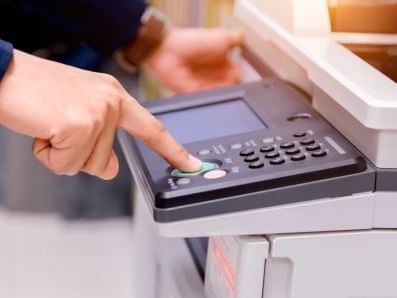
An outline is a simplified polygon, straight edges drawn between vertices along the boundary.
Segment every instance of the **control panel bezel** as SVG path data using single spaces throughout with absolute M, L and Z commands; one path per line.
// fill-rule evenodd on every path
M 280 205 L 305 200 L 351 193 L 372 190 L 374 185 L 362 185 L 356 183 L 346 186 L 345 190 L 328 188 L 321 186 L 322 190 L 316 189 L 316 197 L 292 198 L 290 188 L 296 185 L 311 184 L 316 187 L 316 181 L 353 176 L 357 182 L 357 174 L 362 173 L 367 182 L 369 176 L 374 175 L 374 171 L 362 155 L 312 108 L 309 101 L 299 92 L 284 82 L 277 80 L 267 80 L 261 82 L 223 88 L 191 95 L 180 96 L 161 101 L 149 102 L 146 106 L 154 115 L 239 99 L 244 100 L 256 115 L 266 124 L 267 128 L 251 132 L 191 143 L 184 145 L 190 152 L 205 161 L 218 163 L 217 169 L 226 170 L 228 175 L 219 179 L 205 180 L 202 173 L 189 179 L 194 181 L 185 180 L 179 185 L 178 180 L 186 177 L 175 177 L 171 175 L 172 171 L 166 163 L 141 142 L 131 139 L 146 188 L 151 197 L 156 221 L 170 221 L 214 214 L 214 210 L 203 212 L 203 205 L 216 200 L 224 202 L 224 210 L 219 209 L 215 214 L 226 212 L 229 208 L 227 200 L 231 197 L 234 205 L 237 197 L 243 210 L 251 196 L 257 197 L 257 193 L 287 188 L 286 197 L 278 194 L 276 200 L 270 200 L 263 206 Z M 256 168 L 251 166 L 257 161 L 244 162 L 247 157 L 241 155 L 242 150 L 252 149 L 265 166 Z M 285 159 L 282 164 L 272 163 L 279 157 L 269 158 L 265 156 L 271 152 L 261 152 L 261 149 L 271 145 L 277 147 L 272 152 L 277 152 Z M 233 176 L 233 166 L 228 164 L 228 152 L 232 153 L 232 163 L 247 165 L 242 174 Z M 286 154 L 287 150 L 298 149 L 304 156 L 303 160 L 298 158 L 297 154 Z M 189 215 L 181 216 L 180 210 L 186 207 L 190 210 Z M 313 152 L 325 152 L 325 156 L 313 156 Z M 320 150 L 308 150 L 312 145 L 320 146 Z M 174 209 L 178 215 L 174 219 L 172 215 Z M 208 154 L 199 154 L 205 150 Z M 194 206 L 199 206 L 196 213 Z M 226 152 L 222 152 L 222 145 Z M 163 217 L 161 213 L 168 213 Z M 302 144 L 305 140 L 310 142 Z M 291 158 L 296 156 L 297 160 Z

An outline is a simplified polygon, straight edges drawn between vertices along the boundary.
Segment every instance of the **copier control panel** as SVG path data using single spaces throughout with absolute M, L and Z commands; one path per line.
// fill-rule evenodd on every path
M 194 173 L 187 173 L 171 167 L 144 144 L 130 137 L 138 162 L 135 166 L 140 168 L 155 214 L 155 220 L 165 222 L 263 207 L 274 206 L 307 200 L 310 196 L 302 198 L 294 195 L 294 185 L 305 184 L 313 195 L 310 199 L 347 195 L 362 190 L 362 184 L 355 174 L 362 173 L 368 176 L 371 169 L 363 156 L 340 134 L 312 109 L 307 98 L 286 83 L 276 80 L 269 80 L 177 97 L 172 99 L 149 103 L 147 107 L 162 121 L 179 142 L 183 143 L 189 152 L 204 161 L 202 168 Z M 355 181 L 346 180 L 348 185 L 343 189 L 327 184 L 315 182 L 353 175 L 354 176 Z M 367 190 L 374 189 L 370 182 Z

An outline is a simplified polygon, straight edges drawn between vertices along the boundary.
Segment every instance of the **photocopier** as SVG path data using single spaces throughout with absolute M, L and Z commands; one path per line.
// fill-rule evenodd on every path
M 147 107 L 189 151 L 203 161 L 202 169 L 194 173 L 187 173 L 171 167 L 144 144 L 120 130 L 118 137 L 134 178 L 134 269 L 135 297 L 146 298 L 397 298 L 397 135 L 397 0 L 241 0 L 236 3 L 235 14 L 245 33 L 246 44 L 241 54 L 260 76 L 257 81 L 146 103 Z

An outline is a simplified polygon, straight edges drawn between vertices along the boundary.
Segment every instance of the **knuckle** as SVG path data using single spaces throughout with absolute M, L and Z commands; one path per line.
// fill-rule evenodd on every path
M 165 126 L 160 122 L 159 121 L 155 121 L 152 126 L 152 130 L 148 133 L 144 139 L 144 142 L 149 145 L 153 144 L 163 137 L 167 134 L 167 130 Z
M 179 145 L 177 150 L 176 153 L 178 156 L 187 155 L 188 155 L 188 153 L 185 148 L 181 145 Z
M 103 78 L 107 84 L 107 85 L 111 86 L 117 90 L 120 90 L 122 87 L 120 83 L 114 76 L 107 74 L 102 74 Z
M 103 97 L 103 100 L 108 101 L 112 101 L 116 100 L 121 97 L 120 92 L 121 91 L 117 89 L 110 85 L 106 86 L 104 86 L 105 89 Z
M 64 175 L 71 171 L 65 163 L 55 161 L 53 162 L 52 162 L 50 166 L 50 170 L 57 175 Z
M 84 165 L 83 167 L 85 172 L 91 175 L 96 176 L 100 175 L 104 169 L 104 167 L 101 163 L 101 162 L 92 158 L 90 158 Z
M 111 86 L 106 86 L 104 91 L 103 94 L 102 99 L 101 101 L 96 103 L 97 112 L 105 115 L 110 112 L 113 113 L 120 111 L 121 101 L 123 96 L 121 91 Z
M 85 117 L 84 119 L 71 119 L 67 125 L 67 131 L 69 136 L 70 142 L 76 145 L 80 145 L 86 143 L 100 127 L 101 123 L 99 115 L 92 113 L 89 117 Z M 83 117 L 75 117 L 77 118 L 81 118 Z
M 105 102 L 105 109 L 113 113 L 117 112 L 120 110 L 121 100 L 121 96 L 119 91 L 118 91 L 116 92 L 115 92 L 106 97 Z

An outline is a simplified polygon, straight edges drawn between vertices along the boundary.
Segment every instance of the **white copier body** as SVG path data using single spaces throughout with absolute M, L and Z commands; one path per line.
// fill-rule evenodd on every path
M 321 114 L 362 152 L 387 178 L 384 186 L 373 192 L 359 193 L 346 197 L 330 200 L 326 198 L 307 202 L 166 223 L 154 222 L 139 181 L 136 176 L 134 230 L 139 246 L 135 253 L 136 257 L 136 297 L 149 298 L 179 298 L 196 297 L 219 298 L 388 298 L 397 297 L 397 191 L 397 181 L 393 182 L 396 177 L 397 161 L 394 150 L 397 146 L 397 84 L 346 48 L 342 43 L 379 43 L 392 46 L 397 44 L 397 35 L 331 33 L 327 0 L 240 0 L 236 6 L 236 15 L 246 35 L 246 48 L 281 78 L 294 84 L 309 94 L 316 110 Z M 210 237 L 204 283 L 200 278 L 183 239 L 189 237 Z

